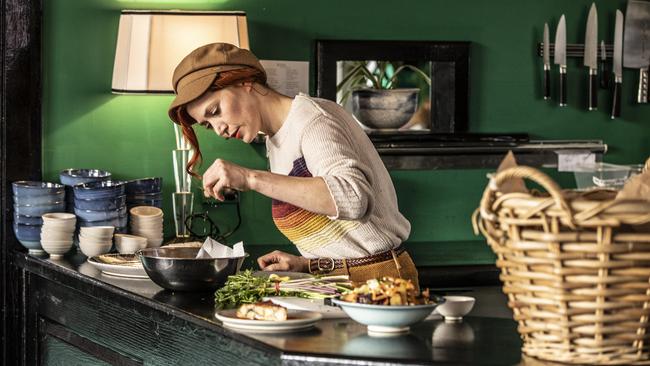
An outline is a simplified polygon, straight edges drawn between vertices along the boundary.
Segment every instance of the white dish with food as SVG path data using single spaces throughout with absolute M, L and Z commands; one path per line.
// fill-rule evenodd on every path
M 114 276 L 132 278 L 148 279 L 149 277 L 145 271 L 138 257 L 132 254 L 128 255 L 116 254 L 104 254 L 88 258 L 88 263 L 99 269 L 102 273 Z
M 220 310 L 215 313 L 215 317 L 222 322 L 224 327 L 240 330 L 267 333 L 288 332 L 293 331 L 304 330 L 313 327 L 318 321 L 322 319 L 322 315 L 318 313 L 314 312 L 287 310 L 287 319 L 278 321 L 266 320 L 261 320 L 243 319 L 236 316 L 237 309 L 230 309 L 228 310 Z

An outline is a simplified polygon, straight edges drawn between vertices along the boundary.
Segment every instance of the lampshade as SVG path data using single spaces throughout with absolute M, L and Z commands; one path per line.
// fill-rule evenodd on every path
M 239 47 L 248 49 L 249 45 L 246 16 L 245 12 L 199 11 L 150 11 L 123 10 L 120 17 L 111 91 L 115 93 L 173 93 L 172 78 L 174 69 L 185 56 L 195 49 L 206 44 L 217 42 L 230 43 Z

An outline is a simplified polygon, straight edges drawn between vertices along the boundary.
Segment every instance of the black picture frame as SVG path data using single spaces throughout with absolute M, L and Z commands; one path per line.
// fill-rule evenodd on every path
M 337 61 L 360 61 L 367 60 L 400 61 L 410 62 L 415 61 L 430 61 L 430 68 L 429 73 L 432 83 L 430 90 L 430 134 L 450 134 L 467 132 L 468 126 L 470 42 L 460 41 L 390 41 L 368 40 L 316 40 L 316 93 L 318 97 L 336 100 L 336 73 Z

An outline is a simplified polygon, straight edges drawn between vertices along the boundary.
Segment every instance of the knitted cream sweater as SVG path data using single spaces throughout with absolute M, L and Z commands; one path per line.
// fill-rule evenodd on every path
M 287 118 L 278 132 L 266 140 L 271 171 L 283 175 L 306 177 L 318 176 L 324 179 L 335 203 L 338 214 L 333 217 L 317 214 L 284 202 L 273 200 L 272 205 L 273 220 L 280 231 L 295 244 L 304 257 L 356 258 L 367 256 L 395 248 L 408 238 L 411 225 L 399 211 L 395 191 L 389 174 L 369 138 L 352 116 L 331 100 L 313 98 L 300 93 L 294 100 Z

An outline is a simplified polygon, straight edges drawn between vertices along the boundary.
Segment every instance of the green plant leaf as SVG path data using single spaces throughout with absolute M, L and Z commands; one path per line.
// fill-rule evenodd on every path
M 345 76 L 337 86 L 336 91 L 337 89 L 337 92 L 341 90 L 345 84 L 349 82 L 353 77 L 359 73 L 363 73 L 361 69 L 365 66 L 361 65 L 357 65 Z
M 403 65 L 399 67 L 398 68 L 393 75 L 390 81 L 391 86 L 391 88 L 397 79 L 398 74 L 402 71 L 406 69 L 408 69 L 416 73 L 416 75 L 420 76 L 430 87 L 431 85 L 431 80 L 429 76 L 417 67 L 410 65 Z

